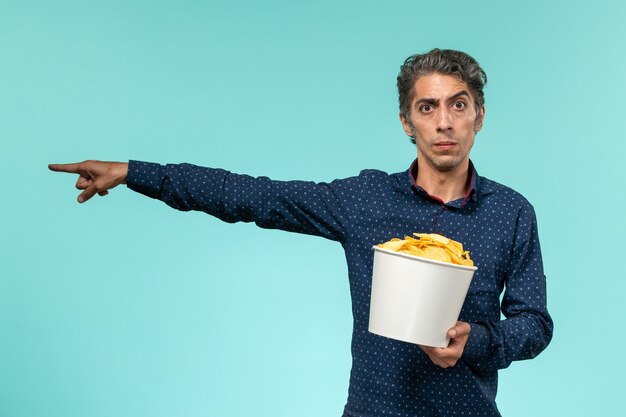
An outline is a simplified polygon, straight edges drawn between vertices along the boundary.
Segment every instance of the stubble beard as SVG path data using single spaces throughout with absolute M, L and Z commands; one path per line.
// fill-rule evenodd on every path
M 463 160 L 456 155 L 455 156 L 443 157 L 437 156 L 430 159 L 435 168 L 440 172 L 448 172 L 452 171 L 458 167 Z
M 449 172 L 455 169 L 464 161 L 465 157 L 463 150 L 463 144 L 473 139 L 469 138 L 465 138 L 461 140 L 443 133 L 426 142 L 428 153 L 418 147 L 420 142 L 417 138 L 416 132 L 412 128 L 412 132 L 416 141 L 419 153 L 427 160 L 429 160 L 424 162 L 431 164 L 438 172 Z M 457 144 L 459 149 L 452 152 L 438 154 L 434 152 L 433 144 L 442 140 L 442 136 Z

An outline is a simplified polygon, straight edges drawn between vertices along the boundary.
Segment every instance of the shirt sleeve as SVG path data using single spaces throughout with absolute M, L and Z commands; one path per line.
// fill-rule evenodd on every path
M 183 211 L 197 210 L 205 212 L 226 222 L 255 222 L 258 226 L 320 236 L 329 239 L 342 242 L 346 234 L 345 229 L 350 194 L 358 185 L 358 177 L 336 180 L 330 183 L 318 183 L 307 181 L 278 181 L 267 178 L 237 174 L 221 169 L 202 167 L 186 163 L 165 165 L 130 160 L 127 183 L 130 189 L 161 201 L 176 209 Z
M 506 319 L 498 322 L 485 321 L 473 323 L 463 356 L 468 363 L 478 369 L 487 371 L 506 368 L 514 361 L 534 358 L 547 347 L 553 335 L 553 322 L 547 310 L 546 285 L 538 236 L 536 217 L 531 205 L 521 210 L 517 220 L 517 225 L 513 243 L 513 249 L 505 280 L 505 291 L 502 299 L 501 310 Z

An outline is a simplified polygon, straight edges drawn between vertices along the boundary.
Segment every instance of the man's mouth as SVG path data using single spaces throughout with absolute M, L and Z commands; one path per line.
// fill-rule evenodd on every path
M 436 149 L 443 150 L 448 150 L 453 148 L 456 146 L 456 142 L 448 141 L 442 141 L 434 144 L 434 146 Z

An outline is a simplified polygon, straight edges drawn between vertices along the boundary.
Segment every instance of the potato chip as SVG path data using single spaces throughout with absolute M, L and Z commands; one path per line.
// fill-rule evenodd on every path
M 452 262 L 451 258 L 446 249 L 440 247 L 434 246 L 427 246 L 423 251 L 421 256 L 431 259 L 450 263 Z
M 378 247 L 406 254 L 460 265 L 473 266 L 474 264 L 469 255 L 469 251 L 464 250 L 461 243 L 438 234 L 413 233 L 415 237 L 409 236 L 405 236 L 404 241 L 398 238 L 394 238 L 384 243 L 378 245 Z

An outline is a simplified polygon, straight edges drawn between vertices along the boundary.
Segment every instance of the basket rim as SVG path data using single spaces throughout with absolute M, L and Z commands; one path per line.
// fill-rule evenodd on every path
M 416 260 L 443 266 L 450 267 L 457 269 L 466 270 L 476 271 L 478 268 L 475 266 L 468 266 L 455 264 L 447 262 L 439 261 L 431 259 L 408 254 L 402 253 L 387 249 L 381 248 L 375 245 L 372 248 L 376 251 L 396 256 L 407 258 L 412 260 Z

